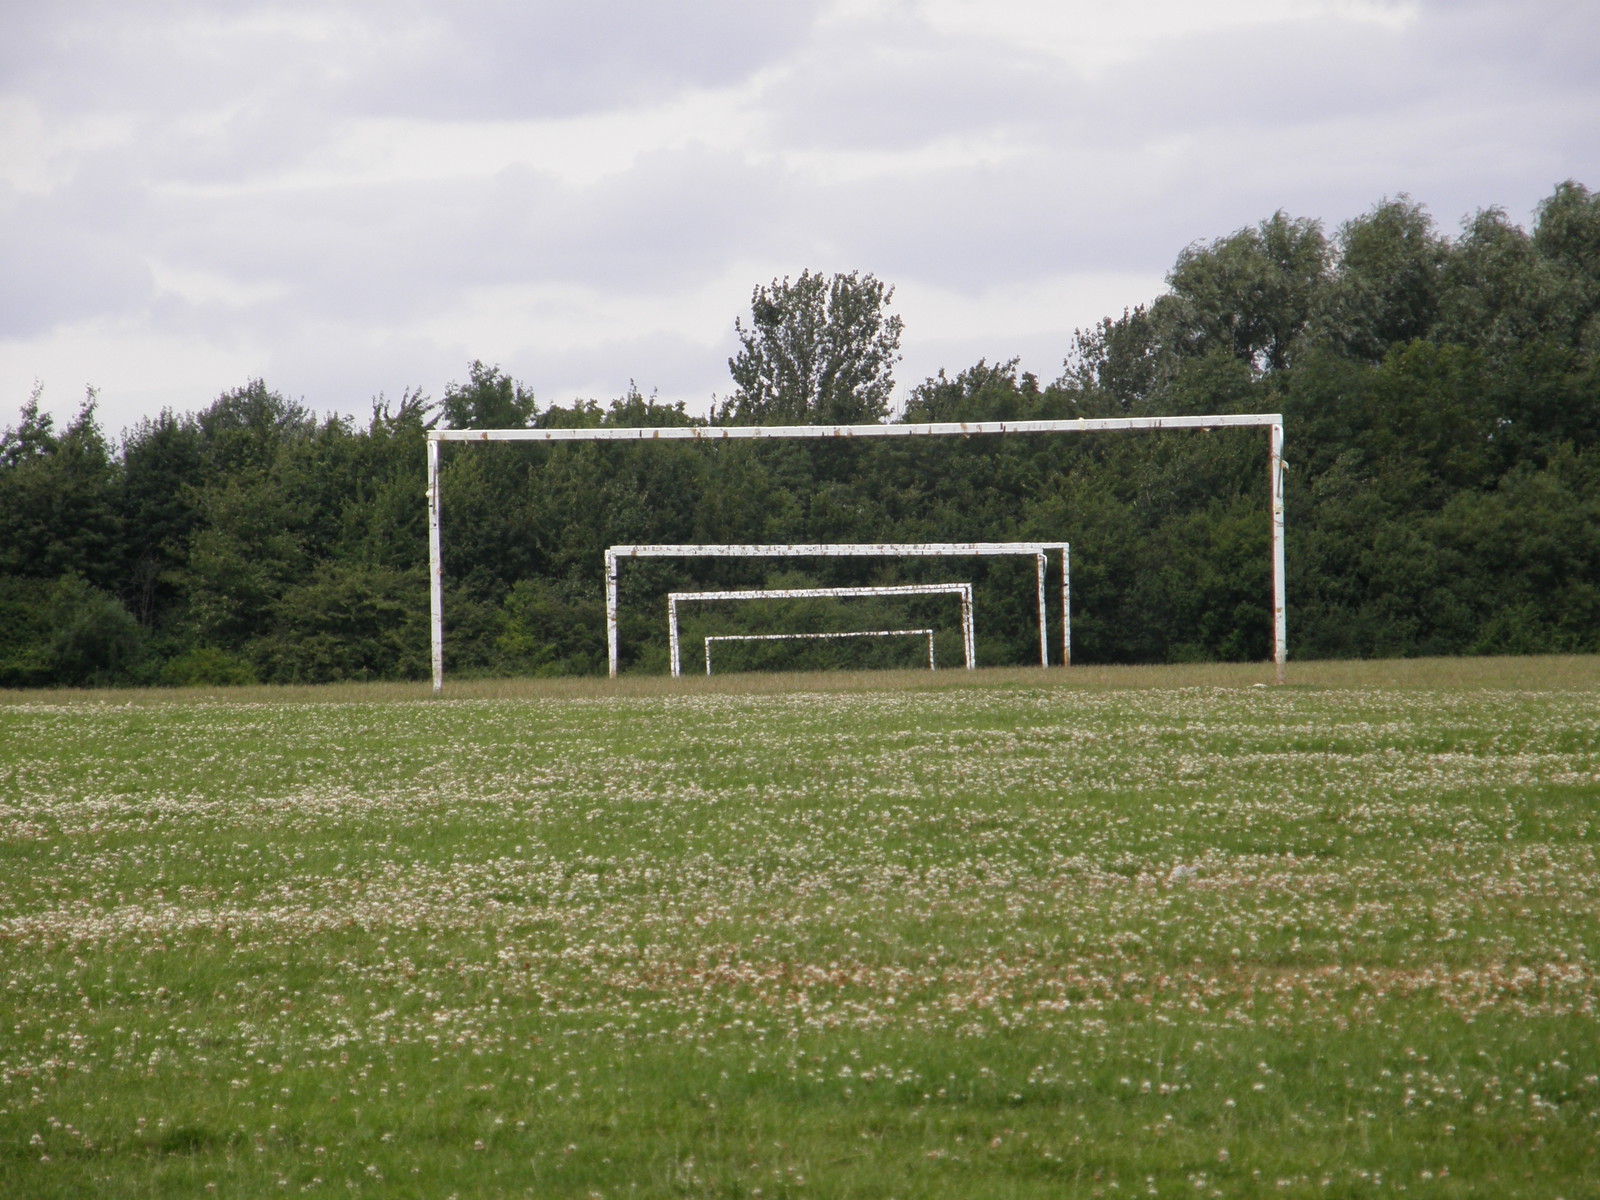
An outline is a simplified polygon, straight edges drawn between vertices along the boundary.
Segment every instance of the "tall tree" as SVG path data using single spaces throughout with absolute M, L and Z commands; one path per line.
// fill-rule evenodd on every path
M 537 406 L 533 392 L 501 371 L 498 366 L 488 366 L 476 360 L 469 365 L 469 381 L 465 384 L 451 384 L 446 389 L 441 408 L 442 424 L 448 428 L 490 429 L 526 427 L 534 416 Z
M 1502 208 L 1489 208 L 1478 213 L 1464 225 L 1462 236 L 1452 245 L 1444 266 L 1439 319 L 1434 332 L 1436 340 L 1478 347 L 1499 358 L 1517 354 L 1537 338 L 1567 339 L 1576 313 L 1560 268 L 1536 250 L 1531 236 L 1510 221 Z
M 77 415 L 63 432 L 57 433 L 48 414 L 40 414 L 38 390 L 23 410 L 21 425 L 0 435 L 0 573 L 38 578 L 78 575 L 101 587 L 113 584 L 116 573 L 117 518 L 112 504 L 117 470 L 95 417 L 95 395 L 91 388 Z
M 1338 235 L 1336 276 L 1313 323 L 1341 355 L 1361 361 L 1379 363 L 1392 346 L 1430 335 L 1438 316 L 1449 244 L 1435 232 L 1433 221 L 1423 206 L 1403 195 L 1378 204 L 1370 213 L 1342 225 Z
M 1572 339 L 1584 352 L 1592 354 L 1600 350 L 1600 195 L 1569 179 L 1558 187 L 1540 206 L 1532 242 L 1541 255 L 1561 272 L 1571 295 Z
M 1171 292 L 1157 301 L 1151 313 L 1172 349 L 1189 357 L 1220 350 L 1263 370 L 1278 370 L 1288 365 L 1291 349 L 1302 332 L 1326 276 L 1328 249 L 1318 220 L 1290 218 L 1280 210 L 1267 220 L 1207 245 L 1185 248 L 1168 276 Z
M 849 424 L 881 421 L 888 416 L 903 321 L 888 310 L 895 290 L 868 273 L 837 273 L 830 277 L 805 271 L 794 281 L 786 277 L 758 287 L 752 292 L 750 325 L 737 318 L 734 325 L 742 348 L 728 363 L 736 390 L 712 416 L 717 421 L 750 424 Z
M 116 501 L 122 524 L 122 594 L 128 606 L 145 626 L 154 626 L 177 603 L 178 593 L 174 575 L 185 566 L 190 536 L 199 523 L 195 499 L 203 478 L 202 433 L 193 416 L 177 417 L 168 409 L 155 418 L 143 420 L 125 434 L 122 447 L 122 469 Z
M 1124 311 L 1119 319 L 1107 317 L 1088 329 L 1074 329 L 1072 348 L 1064 361 L 1064 372 L 1057 385 L 1071 390 L 1084 416 L 1117 415 L 1138 407 L 1150 394 L 1161 378 L 1162 341 L 1146 305 L 1140 305 Z

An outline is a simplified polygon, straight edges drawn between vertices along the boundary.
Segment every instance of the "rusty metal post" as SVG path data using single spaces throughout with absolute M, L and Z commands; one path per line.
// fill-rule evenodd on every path
M 965 668 L 971 671 L 975 666 L 975 638 L 973 618 L 972 586 L 968 583 L 961 595 Z
M 606 611 L 609 677 L 616 678 L 619 672 L 618 595 L 618 564 L 615 549 L 607 549 L 605 553 Z
M 430 438 L 427 444 L 427 492 L 429 535 L 431 656 L 433 693 L 442 693 L 443 673 L 442 566 L 440 479 L 440 444 L 438 440 Z
M 1284 481 L 1285 466 L 1283 461 L 1284 427 L 1280 420 L 1269 426 L 1270 450 L 1269 454 L 1272 524 L 1273 648 L 1276 683 L 1285 683 L 1287 650 Z
M 1062 651 L 1062 666 L 1071 666 L 1071 617 L 1070 594 L 1070 546 L 1064 542 L 1061 547 L 1062 553 Z
M 1038 616 L 1041 666 L 1049 667 L 1046 597 L 1046 582 L 1047 556 L 1042 550 L 1036 559 L 1037 608 Z
M 677 608 L 678 594 L 670 594 L 668 598 L 669 620 L 670 671 L 672 678 L 679 678 L 681 673 L 679 633 L 678 627 Z

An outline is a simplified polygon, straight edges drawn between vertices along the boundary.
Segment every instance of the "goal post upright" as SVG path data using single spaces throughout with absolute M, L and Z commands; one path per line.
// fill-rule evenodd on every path
M 1040 551 L 1036 558 L 1037 605 L 1041 662 L 1040 666 L 1049 667 L 1046 598 L 1046 581 L 1047 559 L 1044 552 Z M 1063 555 L 1064 571 L 1066 550 L 1063 546 Z
M 433 679 L 433 690 L 437 695 L 442 689 L 443 672 L 442 551 L 440 513 L 440 440 L 432 437 L 430 432 L 427 447 L 428 483 L 426 491 L 429 526 L 431 662 Z
M 1070 545 L 1064 545 L 1062 551 L 1062 610 L 1064 614 L 1062 628 L 1062 656 L 1063 666 L 1071 666 L 1070 579 Z
M 816 440 L 926 436 L 972 436 L 1188 430 L 1264 427 L 1269 430 L 1269 489 L 1271 516 L 1272 629 L 1273 653 L 1277 681 L 1283 683 L 1287 656 L 1283 484 L 1283 415 L 1255 413 L 1193 416 L 1088 418 L 1057 420 L 794 426 L 681 426 L 474 430 L 466 429 L 428 429 L 428 480 L 433 691 L 443 691 L 442 555 L 440 548 L 439 445 L 444 442 L 539 442 L 683 440 L 709 442 L 763 438 Z
M 1280 416 L 1269 428 L 1269 482 L 1271 491 L 1272 535 L 1273 636 L 1275 677 L 1277 684 L 1285 683 L 1286 661 L 1286 594 L 1284 484 L 1285 464 L 1283 458 L 1284 431 Z

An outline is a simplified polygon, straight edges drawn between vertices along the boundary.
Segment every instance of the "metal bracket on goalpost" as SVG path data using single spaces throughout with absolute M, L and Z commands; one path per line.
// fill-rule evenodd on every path
M 761 641 L 850 639 L 872 637 L 926 636 L 928 645 L 928 663 L 930 671 L 936 670 L 934 630 L 930 628 L 913 629 L 867 630 L 854 631 L 759 634 L 709 635 L 705 637 L 705 663 L 707 676 L 712 675 L 712 644 L 718 642 L 744 642 Z
M 433 689 L 438 694 L 443 686 L 442 546 L 440 537 L 439 446 L 441 442 L 533 442 L 689 440 L 707 442 L 747 439 L 893 438 L 919 436 L 984 436 L 1014 434 L 1070 434 L 1145 431 L 1205 430 L 1260 426 L 1269 430 L 1269 489 L 1271 518 L 1272 629 L 1275 678 L 1283 683 L 1287 656 L 1284 530 L 1283 456 L 1284 434 L 1282 414 L 1218 414 L 1203 416 L 1132 417 L 1061 420 L 810 426 L 683 426 L 630 428 L 461 430 L 440 429 L 428 430 L 428 498 Z
M 680 643 L 677 607 L 680 602 L 740 601 L 765 599 L 842 598 L 894 595 L 957 595 L 961 601 L 961 622 L 965 668 L 971 670 L 975 665 L 975 632 L 971 582 L 958 583 L 779 589 L 747 589 L 701 592 L 668 592 L 669 640 L 671 675 L 676 678 L 681 675 Z
M 675 558 L 694 557 L 764 558 L 783 557 L 952 557 L 1031 556 L 1035 557 L 1040 664 L 1049 667 L 1046 592 L 1047 552 L 1061 552 L 1062 656 L 1063 666 L 1071 663 L 1070 548 L 1066 542 L 1018 542 L 913 543 L 682 544 L 619 545 L 608 548 L 604 555 L 609 675 L 616 677 L 619 672 L 619 568 L 622 559 L 649 557 Z

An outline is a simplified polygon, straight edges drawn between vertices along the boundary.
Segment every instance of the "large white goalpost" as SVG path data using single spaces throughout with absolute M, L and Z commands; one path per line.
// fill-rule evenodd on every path
M 1268 465 L 1270 505 L 1273 657 L 1277 682 L 1283 683 L 1287 656 L 1283 483 L 1284 428 L 1282 414 L 1218 414 L 1202 416 L 1124 417 L 1060 420 L 797 426 L 684 426 L 475 430 L 434 428 L 427 433 L 427 494 L 429 514 L 430 591 L 433 689 L 437 694 L 443 687 L 443 578 L 439 474 L 441 445 L 446 442 L 512 442 L 649 441 L 682 440 L 709 442 L 745 439 L 850 439 L 943 436 L 971 437 L 1016 434 L 1074 434 L 1147 431 L 1204 430 L 1251 427 L 1268 429 Z
M 670 664 L 673 678 L 681 675 L 678 603 L 685 602 L 740 601 L 763 599 L 807 598 L 843 598 L 894 595 L 957 595 L 961 602 L 961 624 L 965 665 L 969 670 L 975 666 L 975 634 L 971 582 L 953 583 L 781 589 L 746 589 L 698 592 L 681 591 L 668 593 Z
M 929 670 L 936 669 L 934 636 L 935 630 L 928 628 L 903 629 L 755 634 L 708 635 L 704 638 L 706 675 L 712 675 L 712 644 L 722 642 L 744 642 L 763 641 L 852 639 L 873 637 L 922 636 L 927 637 Z
M 806 557 L 963 557 L 1030 556 L 1035 557 L 1040 664 L 1049 667 L 1046 591 L 1047 553 L 1057 551 L 1061 554 L 1062 665 L 1071 663 L 1070 545 L 1064 542 L 1012 542 L 910 543 L 681 544 L 615 545 L 605 551 L 606 605 L 609 674 L 615 678 L 619 672 L 619 571 L 621 560 L 648 557 L 718 557 L 741 558 Z

